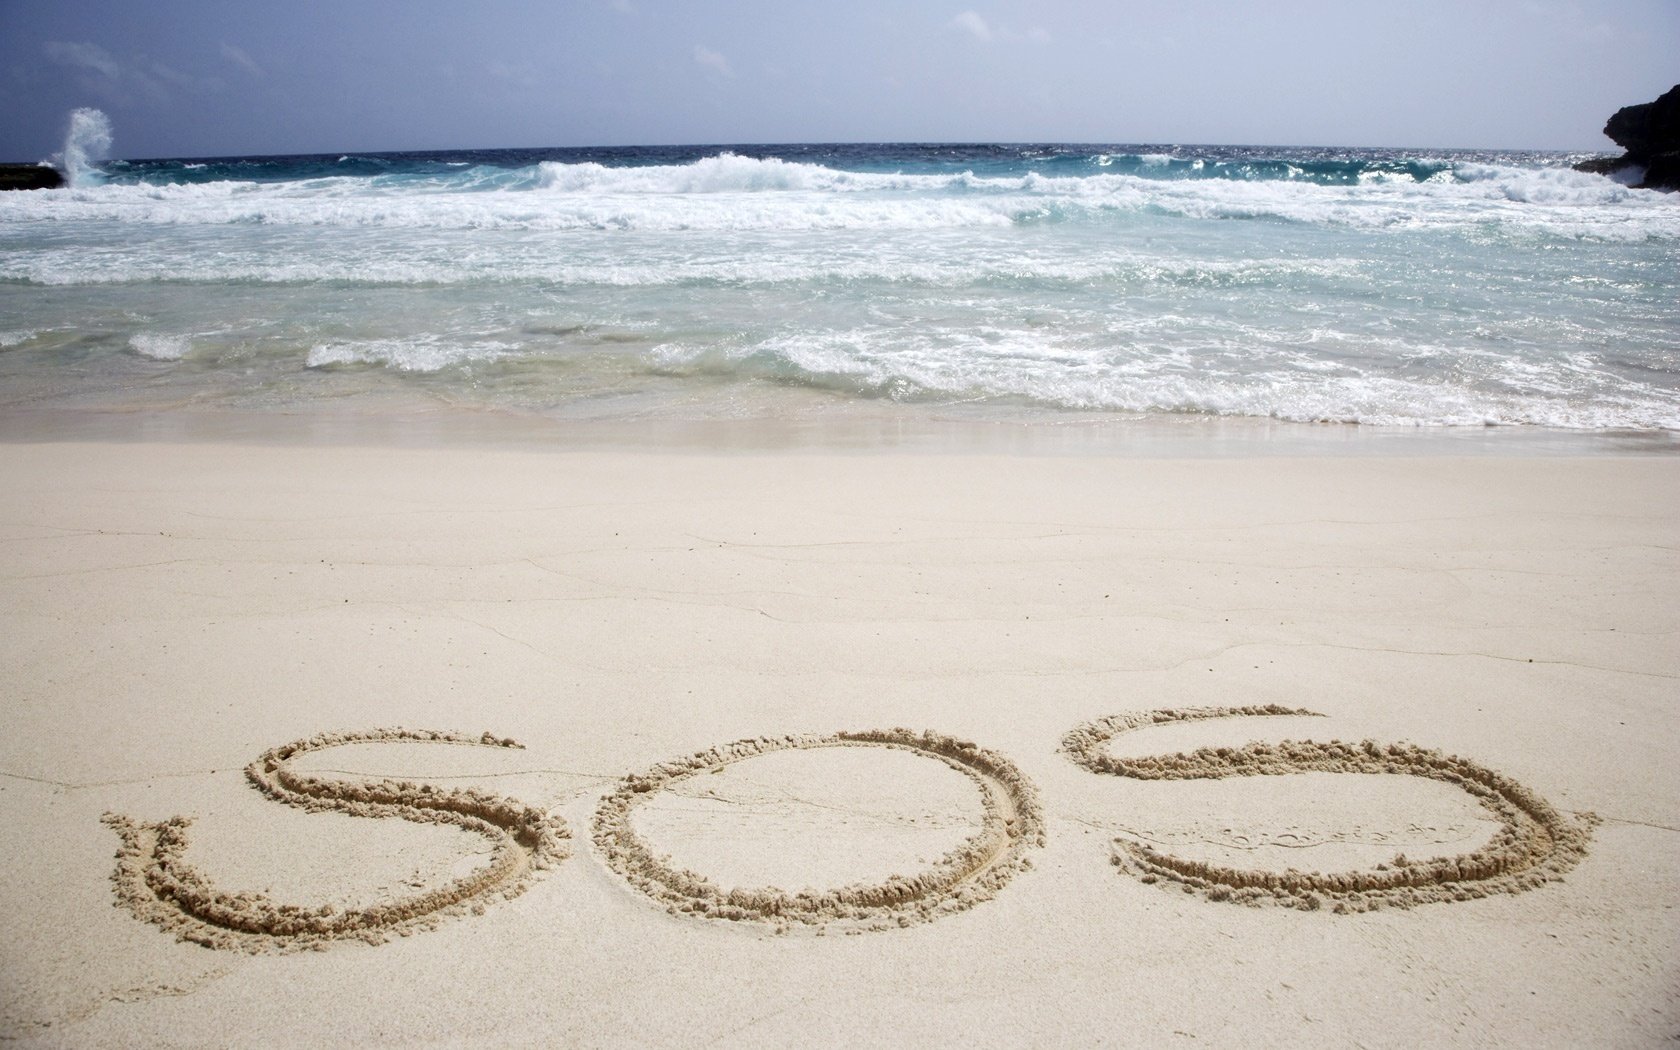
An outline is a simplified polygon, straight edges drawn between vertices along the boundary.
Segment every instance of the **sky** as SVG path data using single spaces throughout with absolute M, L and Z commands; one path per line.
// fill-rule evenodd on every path
M 1585 149 L 1614 151 L 1599 129 L 1617 107 L 1650 100 L 1680 80 L 1680 0 L 1035 0 L 828 0 L 328 0 L 0 0 L 0 161 L 40 161 L 61 147 L 70 110 L 87 105 L 107 112 L 115 130 L 114 156 L 137 158 L 498 147 L 867 141 L 1068 142 Z

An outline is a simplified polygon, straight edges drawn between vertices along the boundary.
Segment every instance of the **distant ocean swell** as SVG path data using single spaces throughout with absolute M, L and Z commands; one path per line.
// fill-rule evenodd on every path
M 129 178 L 6 202 L 0 216 L 14 220 L 171 225 L 225 224 L 432 229 L 722 231 L 917 230 L 1057 222 L 1124 224 L 1140 213 L 1196 219 L 1262 219 L 1350 227 L 1458 228 L 1487 224 L 1519 231 L 1608 239 L 1680 239 L 1680 214 L 1658 198 L 1566 167 L 1519 168 L 1473 163 L 1318 164 L 1313 171 L 1284 162 L 1232 165 L 1128 156 L 1130 173 L 1114 173 L 1099 154 L 1086 174 L 873 173 L 725 153 L 684 164 L 614 168 L 595 163 L 544 162 L 514 170 L 478 165 L 449 171 L 319 176 L 284 181 L 251 179 L 194 180 L 195 168 L 149 168 Z M 218 169 L 240 173 L 241 165 L 221 164 Z
M 492 152 L 104 163 L 67 189 L 0 196 L 0 405 L 103 407 L 178 404 L 256 410 L 359 398 L 456 404 L 562 416 L 774 414 L 810 397 L 1117 414 L 1183 413 L 1395 425 L 1525 424 L 1576 429 L 1680 430 L 1680 201 L 1570 170 L 1563 155 L 1365 151 L 910 145 Z

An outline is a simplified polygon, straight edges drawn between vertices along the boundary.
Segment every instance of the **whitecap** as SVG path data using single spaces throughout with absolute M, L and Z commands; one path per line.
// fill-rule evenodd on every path
M 179 361 L 191 350 L 191 336 L 186 334 L 151 332 L 140 332 L 131 336 L 128 345 L 131 350 L 140 355 L 157 361 Z
M 317 369 L 354 365 L 378 365 L 404 372 L 430 373 L 471 363 L 492 361 L 512 355 L 518 349 L 510 344 L 494 341 L 456 342 L 429 335 L 402 339 L 381 339 L 324 343 L 313 346 L 306 355 L 305 368 Z
M 760 231 L 968 229 L 1038 223 L 1111 224 L 1151 212 L 1197 219 L 1272 219 L 1326 227 L 1436 229 L 1489 227 L 1518 233 L 1623 241 L 1680 238 L 1680 208 L 1659 194 L 1629 189 L 1609 179 L 1560 168 L 1520 168 L 1462 163 L 1415 182 L 1410 175 L 1365 174 L 1355 185 L 1322 185 L 1305 178 L 1240 180 L 1210 178 L 1158 179 L 1100 171 L 1083 175 L 990 176 L 972 172 L 907 174 L 845 172 L 814 164 L 723 154 L 686 164 L 626 167 L 548 162 L 514 172 L 473 168 L 454 176 L 418 180 L 338 177 L 276 183 L 221 181 L 187 185 L 111 185 L 40 194 L 13 194 L 0 201 L 0 222 L 117 223 L 128 225 L 260 225 L 358 229 L 672 231 Z

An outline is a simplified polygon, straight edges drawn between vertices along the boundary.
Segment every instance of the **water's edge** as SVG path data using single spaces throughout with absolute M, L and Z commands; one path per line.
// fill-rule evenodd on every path
M 1642 457 L 1680 454 L 1680 433 L 1644 431 L 1586 431 L 1536 427 L 1443 428 L 1301 423 L 1237 417 L 1146 417 L 1119 419 L 1093 413 L 1048 419 L 1041 413 L 936 417 L 901 406 L 869 406 L 797 418 L 578 420 L 499 411 L 451 408 L 421 411 L 399 408 L 375 412 L 321 407 L 258 413 L 205 409 L 120 412 L 52 409 L 0 412 L 0 444 L 73 443 L 131 443 L 507 450 L 546 453 L 615 451 L 684 454 L 798 454 L 1072 456 L 1160 459 L 1346 457 Z

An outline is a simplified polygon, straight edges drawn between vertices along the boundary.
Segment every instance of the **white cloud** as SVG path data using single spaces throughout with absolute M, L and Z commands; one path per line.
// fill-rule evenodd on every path
M 218 86 L 220 82 L 210 79 L 200 79 L 180 72 L 170 67 L 154 61 L 147 63 L 147 68 L 152 76 L 180 88 L 189 89 L 194 89 L 205 86 Z
M 119 60 L 101 47 L 90 42 L 47 41 L 42 48 L 49 60 L 78 72 L 78 86 L 83 90 L 117 104 L 128 104 L 141 100 L 156 105 L 168 105 L 174 100 L 169 85 L 190 90 L 213 88 L 216 82 L 192 77 L 162 64 L 142 58 L 129 62 Z
M 985 42 L 991 41 L 995 35 L 992 28 L 981 15 L 972 10 L 966 10 L 953 18 L 949 24 L 952 27 L 970 33 L 978 40 Z
M 731 78 L 735 75 L 729 62 L 722 54 L 706 46 L 697 44 L 693 53 L 695 62 L 703 68 L 710 70 L 722 76 Z
M 637 12 L 630 0 L 609 0 L 608 6 L 615 11 L 624 14 L 633 14 Z
M 119 63 L 107 52 L 95 44 L 84 42 L 47 41 L 44 46 L 44 50 L 49 59 L 60 64 L 92 72 L 114 82 L 122 78 L 122 69 Z
M 221 56 L 228 61 L 240 67 L 254 77 L 264 77 L 265 73 L 261 66 L 244 50 L 233 44 L 223 41 L 219 48 Z
M 1024 40 L 1036 44 L 1048 44 L 1051 40 L 1051 34 L 1041 26 L 1033 26 L 1023 33 L 1006 24 L 991 22 L 975 10 L 965 10 L 951 19 L 948 28 L 965 33 L 983 43 L 1012 43 Z

